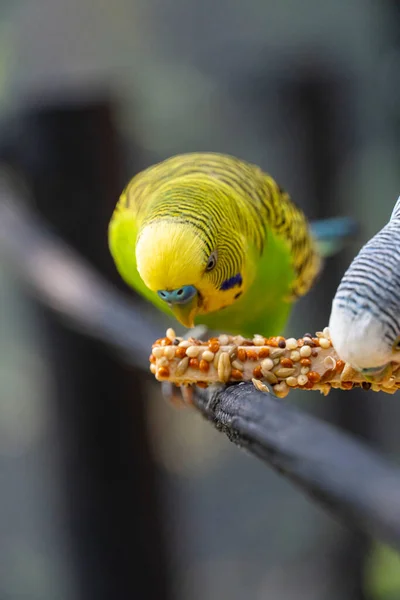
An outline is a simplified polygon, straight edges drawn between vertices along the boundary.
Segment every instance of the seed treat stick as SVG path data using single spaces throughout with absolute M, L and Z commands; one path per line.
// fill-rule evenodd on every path
M 174 330 L 168 329 L 165 337 L 157 340 L 152 347 L 152 352 L 149 358 L 151 371 L 159 381 L 169 381 L 178 386 L 195 384 L 200 387 L 206 387 L 211 384 L 245 381 L 252 381 L 257 388 L 266 391 L 269 384 L 276 396 L 284 398 L 292 388 L 318 390 L 326 396 L 332 388 L 348 390 L 357 387 L 394 394 L 400 387 L 400 365 L 394 363 L 382 380 L 371 383 L 338 356 L 331 343 L 328 327 L 315 333 L 315 337 L 307 333 L 300 339 L 279 337 L 266 338 L 256 334 L 252 340 L 237 336 L 230 336 L 225 334 L 202 341 L 192 338 L 187 340 L 176 336 Z

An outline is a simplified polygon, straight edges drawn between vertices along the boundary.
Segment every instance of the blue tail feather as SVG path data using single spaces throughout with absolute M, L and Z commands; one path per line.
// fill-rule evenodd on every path
M 336 217 L 312 222 L 310 224 L 312 233 L 317 243 L 319 251 L 323 257 L 327 257 L 336 254 L 344 248 L 346 244 L 357 236 L 359 229 L 357 222 L 353 219 L 349 217 Z

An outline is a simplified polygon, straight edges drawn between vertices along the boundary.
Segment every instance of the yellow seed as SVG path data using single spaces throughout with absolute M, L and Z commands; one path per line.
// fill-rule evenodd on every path
M 289 350 L 293 350 L 297 348 L 297 340 L 294 338 L 288 338 L 286 341 L 286 348 Z
M 164 355 L 168 360 L 172 360 L 174 358 L 175 354 L 175 347 L 173 346 L 168 346 L 164 348 Z
M 261 370 L 264 376 L 265 376 L 267 372 L 268 372 L 272 369 L 274 365 L 273 361 L 269 358 L 265 358 L 261 363 Z
M 164 356 L 160 358 L 159 357 L 157 364 L 157 366 L 161 367 L 165 367 L 168 366 L 168 359 Z
M 290 376 L 293 375 L 296 370 L 295 368 L 289 368 L 281 367 L 275 371 L 275 375 L 280 378 L 285 378 Z
M 152 374 L 156 374 L 157 370 L 156 365 L 154 364 L 150 364 L 150 370 Z
M 188 348 L 188 347 L 192 345 L 191 344 L 188 340 L 184 340 L 179 343 L 179 347 Z
M 331 345 L 331 341 L 325 338 L 320 338 L 319 343 L 320 341 L 320 347 L 324 349 L 328 349 Z
M 179 376 L 183 375 L 186 371 L 189 365 L 189 356 L 188 358 L 187 356 L 182 359 L 181 359 L 177 365 L 175 372 L 175 375 Z
M 218 367 L 218 378 L 224 383 L 228 382 L 231 374 L 231 365 L 228 352 L 222 352 L 219 358 Z
M 155 347 L 152 349 L 152 353 L 156 358 L 160 358 L 163 356 L 164 352 L 164 348 L 160 347 Z
M 297 378 L 292 376 L 291 376 L 286 379 L 286 384 L 290 387 L 296 387 L 297 385 Z
M 303 357 L 308 357 L 310 356 L 312 351 L 310 346 L 306 345 L 305 345 L 300 348 L 300 356 Z
M 290 359 L 294 362 L 296 362 L 300 361 L 301 357 L 300 352 L 296 350 L 293 350 L 290 355 Z
M 332 370 L 336 368 L 336 360 L 331 356 L 327 356 L 324 360 L 324 367 L 328 370 Z
M 301 367 L 300 373 L 304 375 L 305 375 L 310 371 L 310 367 L 306 366 L 302 366 L 304 367 Z
M 258 391 L 268 393 L 269 391 L 268 387 L 263 383 L 260 381 L 256 379 L 252 379 L 252 382 L 254 386 Z
M 200 347 L 198 346 L 190 346 L 186 349 L 186 353 L 190 358 L 194 358 L 198 356 L 200 352 Z
M 273 387 L 273 390 L 276 396 L 280 398 L 283 398 L 287 396 L 289 392 L 289 388 L 286 383 L 285 381 L 279 383 Z
M 213 361 L 214 357 L 214 353 L 208 350 L 205 350 L 202 355 L 202 359 L 208 362 L 209 362 Z
M 166 332 L 166 337 L 170 339 L 172 341 L 174 341 L 176 337 L 176 333 L 175 333 L 174 329 L 170 328 L 168 328 Z
M 232 363 L 232 368 L 240 371 L 243 372 L 244 368 L 244 367 L 243 363 L 238 360 L 234 360 Z
M 308 377 L 305 375 L 302 374 L 297 377 L 297 382 L 299 386 L 304 386 L 308 381 Z

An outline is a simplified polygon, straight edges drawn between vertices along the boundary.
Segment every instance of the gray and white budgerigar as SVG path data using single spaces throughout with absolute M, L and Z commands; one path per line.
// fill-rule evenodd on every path
M 400 196 L 388 223 L 362 247 L 343 277 L 333 300 L 329 326 L 332 342 L 340 358 L 349 363 L 355 370 L 360 371 L 370 380 L 383 376 L 392 362 L 400 363 Z

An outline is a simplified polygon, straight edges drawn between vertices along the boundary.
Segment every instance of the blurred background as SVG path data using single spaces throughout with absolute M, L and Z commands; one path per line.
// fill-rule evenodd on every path
M 0 147 L 2 161 L 15 167 L 29 192 L 30 206 L 114 285 L 138 302 L 117 276 L 107 249 L 107 224 L 122 186 L 140 169 L 179 152 L 219 150 L 259 164 L 285 187 L 311 219 L 346 214 L 360 220 L 360 236 L 340 257 L 330 260 L 317 288 L 297 305 L 289 329 L 296 336 L 328 324 L 331 300 L 343 271 L 361 245 L 387 222 L 400 190 L 400 4 L 393 0 L 214 1 L 208 0 L 0 0 Z M 192 410 L 176 411 L 163 401 L 158 384 L 108 349 L 67 327 L 24 290 L 5 257 L 0 256 L 0 600 L 154 600 L 334 600 L 391 599 L 400 597 L 400 563 L 370 541 L 343 528 L 284 479 L 233 446 Z M 354 391 L 323 396 L 292 392 L 289 400 L 362 438 L 397 459 L 400 452 L 398 429 L 400 410 L 397 397 Z

